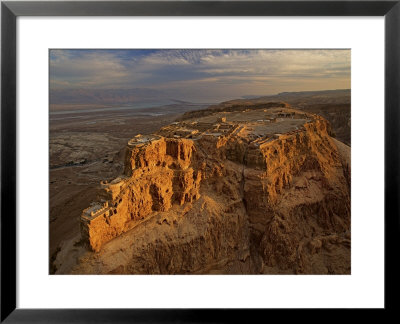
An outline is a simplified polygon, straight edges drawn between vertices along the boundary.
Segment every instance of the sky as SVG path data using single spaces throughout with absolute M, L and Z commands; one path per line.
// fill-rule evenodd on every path
M 135 49 L 97 50 L 58 50 L 50 50 L 50 89 L 124 89 L 143 88 L 159 90 L 171 98 L 176 99 L 201 102 L 229 100 L 249 95 L 259 96 L 276 94 L 282 92 L 343 89 L 350 89 L 350 76 L 351 54 L 350 50 L 241 50 L 237 49 L 223 50 L 204 50 L 200 49 L 184 50 L 141 50 Z

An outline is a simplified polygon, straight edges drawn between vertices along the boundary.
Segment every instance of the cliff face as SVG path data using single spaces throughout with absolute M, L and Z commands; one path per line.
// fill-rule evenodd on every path
M 125 158 L 125 174 L 110 183 L 103 183 L 99 196 L 101 203 L 95 203 L 83 212 L 81 225 L 84 239 L 88 242 L 94 251 L 99 251 L 103 244 L 125 232 L 156 212 L 168 211 L 174 204 L 182 205 L 186 202 L 191 202 L 199 198 L 199 186 L 201 179 L 201 170 L 192 168 L 192 155 L 195 149 L 192 141 L 181 139 L 171 139 L 155 136 L 132 139 L 127 146 Z
M 163 128 L 157 134 L 135 137 L 127 144 L 124 175 L 110 183 L 103 183 L 99 193 L 99 200 L 83 212 L 81 219 L 82 239 L 95 253 L 85 253 L 71 273 L 336 273 L 350 273 L 350 148 L 330 137 L 330 124 L 323 118 L 280 106 L 275 108 L 223 113 L 219 112 L 199 118 L 186 120 Z
M 328 245 L 338 243 L 350 248 L 350 187 L 350 173 L 345 171 L 349 168 L 349 163 L 343 162 L 334 141 L 328 134 L 329 127 L 326 121 L 320 118 L 316 118 L 311 122 L 304 125 L 305 130 L 295 133 L 282 135 L 278 140 L 260 146 L 267 169 L 263 170 L 246 169 L 245 176 L 244 199 L 247 206 L 253 206 L 247 209 L 248 218 L 252 228 L 252 241 L 251 246 L 256 247 L 264 264 L 268 266 L 277 266 L 281 269 L 292 269 L 296 272 L 302 272 L 313 273 L 313 255 L 320 250 L 323 244 Z M 330 269 L 332 265 L 330 261 L 324 265 L 329 273 L 346 273 L 347 259 L 343 264 L 340 268 Z

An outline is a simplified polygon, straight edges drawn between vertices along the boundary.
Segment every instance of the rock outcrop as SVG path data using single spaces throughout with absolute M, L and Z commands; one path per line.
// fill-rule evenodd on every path
M 102 183 L 99 192 L 99 199 L 83 212 L 81 219 L 82 236 L 81 241 L 93 251 L 82 253 L 76 265 L 67 271 L 73 273 L 323 273 L 350 274 L 350 148 L 332 137 L 329 123 L 324 118 L 280 105 L 276 107 L 266 107 L 225 112 L 215 111 L 178 122 L 163 128 L 156 134 L 136 137 L 129 142 L 126 149 L 124 174 L 110 183 Z
M 96 202 L 90 207 L 84 210 L 81 220 L 83 237 L 94 251 L 99 251 L 103 244 L 125 232 L 156 212 L 168 211 L 175 204 L 182 205 L 186 202 L 192 202 L 200 197 L 199 190 L 201 178 L 201 170 L 192 168 L 192 155 L 195 148 L 192 141 L 184 139 L 172 139 L 156 136 L 144 137 L 140 136 L 131 140 L 128 145 L 126 151 L 124 175 L 114 180 L 110 183 L 103 183 L 99 194 L 100 202 Z

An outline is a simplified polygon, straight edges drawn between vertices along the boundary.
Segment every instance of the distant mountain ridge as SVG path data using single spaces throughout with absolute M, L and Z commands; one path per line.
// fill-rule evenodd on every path
M 292 95 L 317 95 L 315 94 L 323 95 L 332 94 L 337 93 L 335 94 L 341 93 L 345 93 L 350 92 L 350 89 L 335 89 L 333 90 L 326 90 L 310 91 L 306 91 L 288 92 L 282 92 L 277 94 L 277 96 Z
M 139 102 L 145 102 L 168 101 L 174 102 L 175 100 L 170 98 L 167 94 L 162 91 L 153 89 L 143 88 L 134 88 L 130 89 L 50 89 L 50 104 L 97 104 L 101 105 L 120 104 L 129 104 Z
M 95 105 L 125 105 L 135 103 L 151 102 L 180 103 L 184 103 L 188 101 L 172 98 L 171 95 L 161 90 L 146 88 L 132 88 L 130 89 L 50 89 L 50 105 L 60 104 Z M 330 100 L 337 98 L 350 100 L 350 89 L 338 89 L 336 90 L 310 91 L 290 92 L 282 92 L 275 95 L 244 95 L 239 99 L 232 100 L 223 102 L 223 104 L 240 101 L 265 102 L 266 100 L 273 101 L 291 101 L 307 97 L 308 100 L 313 97 L 317 97 L 319 101 L 322 97 Z
M 253 102 L 263 102 L 271 100 L 280 100 L 290 102 L 291 104 L 296 103 L 302 99 L 306 99 L 309 103 L 310 100 L 315 99 L 321 104 L 321 99 L 325 101 L 333 101 L 343 103 L 349 103 L 351 98 L 351 89 L 337 89 L 335 90 L 307 91 L 291 92 L 282 92 L 274 95 L 256 96 L 247 95 L 242 97 L 242 99 L 237 99 L 228 101 L 223 103 L 236 102 L 241 100 L 244 101 L 249 100 Z

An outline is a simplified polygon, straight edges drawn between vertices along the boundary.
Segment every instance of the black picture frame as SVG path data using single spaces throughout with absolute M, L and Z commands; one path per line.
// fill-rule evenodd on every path
M 393 264 L 398 257 L 399 231 L 400 226 L 399 215 L 399 159 L 400 151 L 399 138 L 400 116 L 400 0 L 393 1 L 153 1 L 127 1 L 123 2 L 115 1 L 69 1 L 2 1 L 1 6 L 1 322 L 12 323 L 79 323 L 178 322 L 236 322 L 242 317 L 265 320 L 265 310 L 216 309 L 212 310 L 164 309 L 24 309 L 16 308 L 16 178 L 16 88 L 16 20 L 18 16 L 384 16 L 385 22 L 385 190 L 385 311 L 395 310 L 397 305 L 395 294 L 399 285 L 397 269 Z

